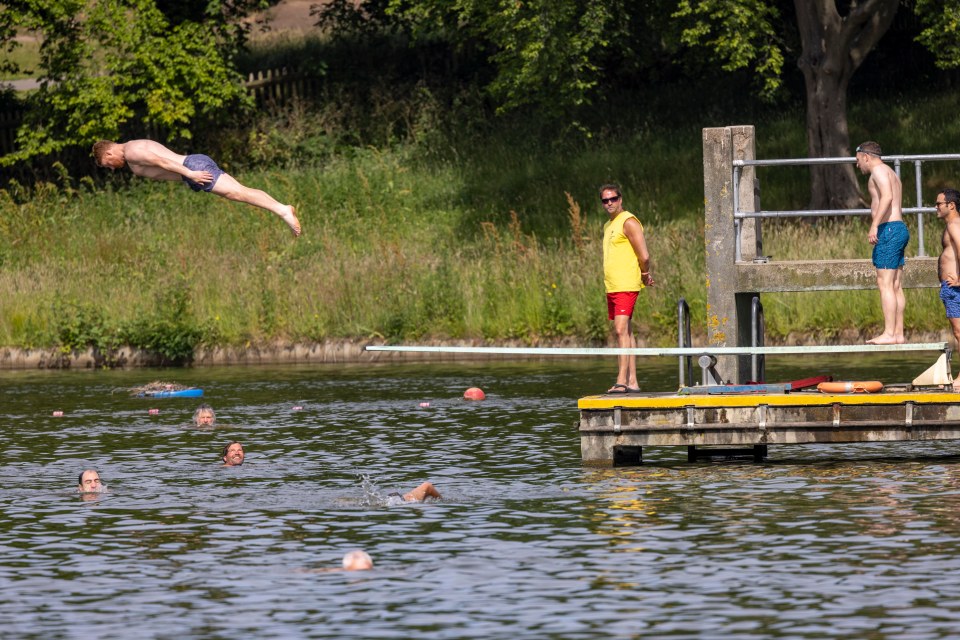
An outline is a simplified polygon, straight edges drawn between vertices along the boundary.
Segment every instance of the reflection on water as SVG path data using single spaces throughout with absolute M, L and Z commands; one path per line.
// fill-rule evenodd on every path
M 576 399 L 609 387 L 610 362 L 553 360 L 511 363 L 198 369 L 172 372 L 0 372 L 0 448 L 6 489 L 0 496 L 0 622 L 4 637 L 222 637 L 243 632 L 253 637 L 399 638 L 595 637 L 947 638 L 960 627 L 960 553 L 960 450 L 951 442 L 771 447 L 767 463 L 686 462 L 686 450 L 652 449 L 641 467 L 596 470 L 580 464 Z M 194 400 L 129 398 L 110 390 L 142 384 L 158 377 L 203 387 L 218 419 L 215 428 L 193 426 Z M 445 496 L 436 503 L 391 505 L 387 494 L 407 491 L 427 479 Z M 644 368 L 644 388 L 665 391 L 676 385 L 676 362 Z M 375 568 L 365 572 L 314 571 L 338 567 L 345 552 L 359 547 L 372 555 Z M 87 498 L 76 492 L 77 474 L 86 467 L 97 468 L 110 491 Z M 836 363 L 806 363 L 799 369 L 770 370 L 770 380 L 795 379 L 830 370 Z M 244 465 L 223 468 L 220 450 L 233 439 L 244 444 Z M 900 381 L 903 362 L 871 363 L 871 378 Z M 467 403 L 460 396 L 471 385 L 485 389 L 487 400 Z

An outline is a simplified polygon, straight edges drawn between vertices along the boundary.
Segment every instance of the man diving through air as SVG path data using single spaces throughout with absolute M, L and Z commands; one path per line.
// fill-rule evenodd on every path
M 264 191 L 247 187 L 220 169 L 212 159 L 204 155 L 181 155 L 152 140 L 140 139 L 121 143 L 105 140 L 98 141 L 93 148 L 93 154 L 97 165 L 115 170 L 127 166 L 137 176 L 158 180 L 183 180 L 195 191 L 211 192 L 230 200 L 248 204 L 265 209 L 277 215 L 289 226 L 295 237 L 300 235 L 301 229 L 294 207 L 280 203 Z

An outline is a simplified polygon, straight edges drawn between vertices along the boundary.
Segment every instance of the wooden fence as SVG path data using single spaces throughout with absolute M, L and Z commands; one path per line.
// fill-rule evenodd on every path
M 244 83 L 248 91 L 253 97 L 258 109 L 267 111 L 281 107 L 295 100 L 315 100 L 319 97 L 321 89 L 321 78 L 314 74 L 282 68 L 250 73 Z M 14 151 L 16 131 L 22 122 L 26 112 L 25 108 L 0 111 L 0 156 Z
M 269 108 L 282 106 L 294 100 L 314 100 L 319 97 L 321 88 L 321 80 L 319 76 L 299 71 L 291 71 L 286 68 L 250 73 L 245 83 L 248 92 L 254 96 L 258 108 Z

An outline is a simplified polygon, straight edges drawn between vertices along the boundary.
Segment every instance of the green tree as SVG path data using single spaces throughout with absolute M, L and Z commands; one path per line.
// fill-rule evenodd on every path
M 15 17 L 13 13 L 0 9 L 0 50 L 7 53 L 13 50 L 17 44 L 14 39 L 16 32 L 16 28 Z M 0 62 L 0 72 L 7 73 L 13 73 L 17 71 L 17 65 L 5 57 Z
M 936 54 L 938 68 L 947 69 L 960 68 L 960 0 L 916 0 L 915 11 L 920 17 L 924 27 L 916 40 Z
M 3 30 L 4 25 L 34 31 L 41 40 L 39 89 L 27 97 L 27 116 L 17 135 L 17 150 L 1 159 L 5 165 L 57 153 L 69 147 L 86 146 L 100 138 L 119 138 L 126 129 L 161 131 L 169 138 L 190 139 L 201 126 L 227 111 L 237 112 L 251 104 L 232 61 L 246 33 L 238 20 L 253 8 L 266 5 L 261 1 L 245 0 L 222 6 L 218 3 L 200 3 L 208 20 L 195 22 L 174 12 L 174 23 L 153 0 L 16 0 L 0 5 L 0 39 L 10 34 Z
M 890 26 L 898 7 L 899 0 L 867 0 L 845 4 L 845 12 L 841 13 L 835 0 L 794 1 L 794 14 L 802 48 L 796 62 L 805 80 L 808 153 L 810 157 L 849 157 L 851 149 L 847 119 L 847 94 L 851 78 Z M 770 94 L 781 86 L 782 69 L 786 48 L 779 34 L 784 30 L 787 19 L 773 2 L 766 0 L 681 0 L 675 16 L 683 23 L 683 41 L 690 46 L 704 48 L 728 70 L 750 68 L 764 78 L 765 91 Z M 857 206 L 861 198 L 852 164 L 811 166 L 811 207 L 816 208 L 844 208 Z
M 531 103 L 547 114 L 567 115 L 572 107 L 588 104 L 600 85 L 619 81 L 615 74 L 626 69 L 635 73 L 633 80 L 655 77 L 656 61 L 693 62 L 730 71 L 747 70 L 757 75 L 757 97 L 767 100 L 780 92 L 788 59 L 796 63 L 805 81 L 808 153 L 812 157 L 845 157 L 851 152 L 847 119 L 847 97 L 850 80 L 890 27 L 900 6 L 911 8 L 926 27 L 917 39 L 935 53 L 941 68 L 960 66 L 960 0 L 769 0 L 453 0 L 365 0 L 353 5 L 346 0 L 332 0 L 342 16 L 354 8 L 354 23 L 379 24 L 408 33 L 414 40 L 445 39 L 457 46 L 476 46 L 486 51 L 494 72 L 486 87 L 501 111 Z M 861 198 L 852 164 L 812 167 L 811 205 L 816 208 L 856 207 Z
M 847 114 L 847 96 L 851 78 L 887 32 L 901 6 L 911 8 L 925 27 L 915 38 L 934 54 L 941 69 L 960 66 L 960 46 L 957 39 L 960 22 L 960 3 L 956 0 L 854 0 L 847 2 L 832 0 L 795 1 L 793 14 L 802 48 L 795 61 L 805 80 L 808 156 L 813 157 L 843 157 L 851 154 Z M 780 70 L 766 61 L 782 58 L 788 53 L 780 34 L 793 25 L 772 0 L 681 0 L 676 15 L 684 25 L 683 39 L 688 45 L 705 49 L 727 69 L 752 69 L 766 79 L 766 87 L 775 91 L 781 84 Z M 811 208 L 854 208 L 862 201 L 852 164 L 811 166 Z
M 623 41 L 628 35 L 627 23 L 621 18 L 629 13 L 627 0 L 390 0 L 380 9 L 393 19 L 391 26 L 402 25 L 415 40 L 447 39 L 456 46 L 477 46 L 486 51 L 495 73 L 485 88 L 501 112 L 534 103 L 547 115 L 567 114 L 569 108 L 587 104 L 592 93 L 603 77 L 601 66 L 607 49 L 616 41 Z M 376 12 L 379 1 L 370 7 Z M 367 3 L 360 3 L 367 10 Z

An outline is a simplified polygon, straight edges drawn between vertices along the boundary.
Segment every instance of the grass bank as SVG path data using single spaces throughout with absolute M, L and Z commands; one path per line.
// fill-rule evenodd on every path
M 381 338 L 396 342 L 453 339 L 601 342 L 608 336 L 600 261 L 600 230 L 606 216 L 597 202 L 596 185 L 613 180 L 625 185 L 625 205 L 644 221 L 658 285 L 642 296 L 637 315 L 638 332 L 649 345 L 675 344 L 677 300 L 686 297 L 701 339 L 706 315 L 700 127 L 736 123 L 712 120 L 692 125 L 646 126 L 555 143 L 514 125 L 461 138 L 441 129 L 383 148 L 349 148 L 306 164 L 279 158 L 273 167 L 225 166 L 240 179 L 299 207 L 305 235 L 294 241 L 282 222 L 267 213 L 186 189 L 183 185 L 116 178 L 103 185 L 63 178 L 28 190 L 13 183 L 0 192 L 0 344 L 19 347 L 104 348 L 122 344 L 159 351 L 172 361 L 186 358 L 195 346 Z M 951 119 L 952 95 L 870 102 L 854 105 L 850 119 L 853 139 L 877 138 L 895 153 L 946 152 L 960 149 L 960 125 Z M 876 291 L 764 296 L 768 337 L 772 342 L 801 334 L 821 341 L 847 332 L 874 333 L 882 324 Z M 765 251 L 778 259 L 867 257 L 866 222 L 858 220 L 766 224 Z M 796 157 L 804 155 L 803 113 L 785 110 L 757 121 L 758 157 Z M 802 208 L 808 196 L 805 173 L 789 170 L 761 178 L 765 208 Z M 946 326 L 935 290 L 908 291 L 907 332 L 931 332 Z M 925 201 L 931 203 L 938 187 L 954 183 L 957 167 L 925 167 Z M 928 253 L 938 251 L 940 224 L 928 215 L 926 233 Z M 282 125 L 275 123 L 271 136 L 284 140 Z M 303 124 L 293 118 L 286 124 L 294 131 Z

